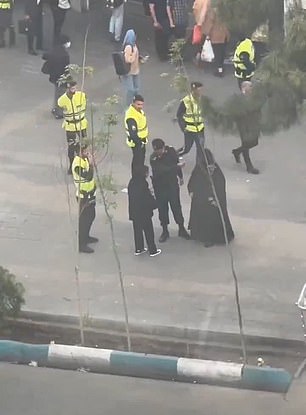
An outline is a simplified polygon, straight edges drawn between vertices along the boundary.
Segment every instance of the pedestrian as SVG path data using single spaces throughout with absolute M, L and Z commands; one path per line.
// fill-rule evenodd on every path
M 200 146 L 204 147 L 205 136 L 204 135 L 204 118 L 202 112 L 202 105 L 201 101 L 203 84 L 200 82 L 191 82 L 191 92 L 186 95 L 181 101 L 177 111 L 177 118 L 180 128 L 184 135 L 184 146 L 179 149 L 178 152 L 179 156 L 183 156 L 183 155 L 188 153 L 192 147 L 194 142 L 195 142 L 198 150 Z
M 126 144 L 132 149 L 133 155 L 131 167 L 132 173 L 136 166 L 140 165 L 143 166 L 145 161 L 146 146 L 148 142 L 148 129 L 146 116 L 143 109 L 144 105 L 144 98 L 140 95 L 135 95 L 132 103 L 127 110 L 125 114 L 125 126 L 127 137 Z
M 256 67 L 255 62 L 255 49 L 252 41 L 246 35 L 242 34 L 239 36 L 240 40 L 235 50 L 233 62 L 234 62 L 235 76 L 238 81 L 238 85 L 241 90 L 241 82 L 247 81 L 251 81 Z
M 6 46 L 5 37 L 5 32 L 10 29 L 11 26 L 12 28 L 12 16 L 13 12 L 14 2 L 13 0 L 0 0 L 0 48 L 2 48 Z M 11 41 L 11 37 L 10 36 L 9 42 L 9 46 L 13 46 Z
M 94 177 L 93 161 L 93 157 L 89 151 L 87 144 L 84 143 L 77 146 L 78 155 L 76 155 L 73 161 L 72 168 L 73 177 L 76 188 L 76 196 L 79 207 L 79 228 L 78 230 L 79 252 L 86 253 L 92 253 L 95 251 L 87 244 L 98 242 L 98 238 L 90 236 L 90 230 L 96 215 L 95 207 L 96 203 L 96 185 Z
M 68 174 L 72 174 L 72 165 L 74 158 L 77 153 L 77 146 L 81 140 L 87 136 L 87 132 L 86 105 L 86 97 L 85 93 L 77 90 L 77 83 L 74 81 L 68 81 L 66 84 L 66 91 L 58 100 L 58 105 L 63 111 L 64 119 L 63 128 L 65 128 L 68 147 L 68 155 L 69 163 Z
M 174 26 L 172 19 L 171 11 L 169 5 L 167 5 L 167 0 L 150 0 L 149 4 L 151 16 L 153 20 L 154 31 L 155 39 L 155 46 L 158 57 L 162 61 L 168 60 L 169 56 L 169 42 L 171 31 Z
M 124 58 L 126 63 L 130 65 L 130 70 L 128 74 L 121 77 L 122 82 L 126 92 L 126 102 L 127 108 L 132 104 L 134 96 L 139 93 L 139 83 L 140 61 L 139 51 L 136 42 L 136 36 L 135 31 L 131 29 L 126 32 L 123 43 L 122 47 L 124 52 Z
M 170 26 L 174 28 L 174 34 L 177 39 L 186 39 L 186 32 L 188 24 L 189 16 L 188 12 L 189 6 L 189 0 L 167 0 L 167 5 L 170 9 L 171 13 L 171 17 Z
M 27 37 L 28 53 L 35 56 L 38 54 L 36 50 L 43 50 L 43 27 L 42 4 L 42 0 L 26 0 L 25 7 L 25 20 L 27 21 L 28 25 Z M 34 38 L 36 43 L 36 49 L 35 51 L 34 44 Z
M 53 84 L 55 88 L 54 101 L 54 105 L 52 111 L 53 116 L 57 119 L 63 118 L 63 111 L 58 105 L 58 99 L 65 93 L 66 89 L 65 82 L 59 79 L 64 75 L 69 75 L 69 70 L 68 66 L 70 63 L 70 59 L 69 54 L 67 50 L 71 45 L 71 41 L 67 35 L 61 34 L 59 40 L 59 44 L 55 45 L 51 51 L 43 55 L 43 58 L 46 62 L 46 68 L 49 75 L 49 81 Z
M 202 41 L 197 45 L 196 46 L 196 55 L 195 59 L 197 65 L 200 63 L 201 59 L 201 52 L 202 48 L 205 38 L 205 34 L 204 27 L 207 13 L 211 6 L 211 0 L 195 0 L 193 4 L 193 12 L 195 23 L 198 27 L 199 25 L 202 35 Z
M 188 240 L 190 237 L 184 226 L 184 219 L 181 206 L 180 197 L 180 186 L 183 185 L 183 174 L 181 169 L 184 164 L 178 160 L 178 156 L 174 148 L 170 146 L 166 146 L 164 140 L 157 138 L 152 141 L 153 152 L 150 158 L 150 162 L 152 169 L 152 182 L 158 207 L 160 223 L 162 227 L 162 233 L 159 239 L 160 244 L 164 242 L 169 238 L 168 224 L 169 226 L 169 204 L 175 221 L 179 227 L 178 236 Z
M 71 8 L 70 0 L 49 0 L 49 3 L 50 7 L 53 17 L 53 44 L 55 45 L 59 43 L 60 43 L 60 38 L 61 32 L 66 16 L 67 11 Z
M 107 0 L 106 7 L 110 8 L 112 10 L 109 25 L 109 32 L 112 40 L 118 43 L 120 42 L 123 24 L 124 14 L 124 4 L 126 0 Z
M 218 12 L 218 8 L 209 8 L 205 21 L 204 29 L 205 31 L 206 40 L 210 40 L 211 42 L 214 54 L 215 76 L 222 77 L 224 74 L 224 62 L 226 54 L 226 48 L 230 38 L 229 30 L 225 24 L 221 19 Z
M 210 150 L 205 149 L 202 157 L 198 157 L 196 166 L 193 170 L 187 186 L 191 199 L 191 204 L 189 224 L 191 239 L 203 242 L 205 247 L 210 247 L 216 245 L 224 245 L 226 242 L 224 232 L 223 223 L 218 205 L 220 206 L 226 230 L 227 240 L 229 242 L 234 239 L 234 235 L 227 210 L 226 187 L 226 183 L 225 178 L 219 166 L 215 161 L 213 156 Z M 217 201 L 211 184 L 211 180 L 213 182 L 218 201 Z
M 135 169 L 128 186 L 129 212 L 129 218 L 133 224 L 135 247 L 135 255 L 138 256 L 148 251 L 144 246 L 144 234 L 145 236 L 150 256 L 153 257 L 160 254 L 161 250 L 157 249 L 154 238 L 154 231 L 152 221 L 153 212 L 157 207 L 156 201 L 150 190 L 146 179 L 148 175 L 149 170 L 148 166 L 139 165 Z
M 242 153 L 246 165 L 247 171 L 252 174 L 259 174 L 259 170 L 253 166 L 249 153 L 250 149 L 258 145 L 258 142 L 261 130 L 261 116 L 260 107 L 256 107 L 252 102 L 253 88 L 252 82 L 248 81 L 244 81 L 241 85 L 242 101 L 240 105 L 244 109 L 236 117 L 236 123 L 239 133 L 241 141 L 241 146 L 232 150 L 236 163 L 241 163 L 240 157 Z

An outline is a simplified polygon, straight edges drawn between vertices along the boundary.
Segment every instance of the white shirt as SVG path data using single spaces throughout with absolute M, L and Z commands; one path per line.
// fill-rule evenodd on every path
M 71 6 L 68 0 L 59 0 L 58 3 L 58 7 L 62 9 L 70 9 Z

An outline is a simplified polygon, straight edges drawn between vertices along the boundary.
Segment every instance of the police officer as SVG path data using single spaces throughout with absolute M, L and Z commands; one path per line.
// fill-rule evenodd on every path
M 152 169 L 152 182 L 158 207 L 160 222 L 163 230 L 159 240 L 160 244 L 164 242 L 169 238 L 168 223 L 169 225 L 169 203 L 173 214 L 175 222 L 178 224 L 179 228 L 178 236 L 186 239 L 190 239 L 190 237 L 184 226 L 184 220 L 181 207 L 180 198 L 180 192 L 179 185 L 183 185 L 183 176 L 181 168 L 184 164 L 178 160 L 178 156 L 174 148 L 169 146 L 166 146 L 163 140 L 157 138 L 152 141 L 152 146 L 154 151 L 150 158 L 150 162 Z
M 251 80 L 254 74 L 255 68 L 256 67 L 255 60 L 255 49 L 252 40 L 244 35 L 240 35 L 240 41 L 236 48 L 234 55 L 234 60 L 235 76 L 237 79 L 240 90 L 242 82 Z
M 131 148 L 133 153 L 132 164 L 132 175 L 134 169 L 136 165 L 144 165 L 145 157 L 146 145 L 148 141 L 148 129 L 146 116 L 143 110 L 144 104 L 144 98 L 138 94 L 134 96 L 132 103 L 127 110 L 125 116 L 125 126 L 127 137 L 126 144 Z
M 12 0 L 0 0 L 0 48 L 5 47 L 6 44 L 5 39 L 5 34 L 6 30 L 10 28 L 12 25 L 12 16 L 14 1 Z M 11 42 L 11 38 L 10 41 L 10 46 L 12 46 Z
M 93 237 L 89 235 L 91 227 L 96 215 L 95 209 L 96 199 L 95 195 L 96 193 L 96 186 L 93 174 L 93 163 L 92 156 L 88 150 L 87 144 L 82 144 L 77 146 L 80 154 L 74 157 L 72 168 L 72 172 L 74 181 L 76 188 L 76 195 L 79 206 L 79 251 L 85 253 L 92 253 L 95 251 L 87 244 L 98 242 L 98 238 Z
M 68 147 L 68 155 L 69 163 L 68 174 L 72 174 L 72 165 L 74 157 L 77 153 L 76 146 L 79 143 L 80 139 L 86 137 L 87 120 L 85 115 L 86 111 L 86 97 L 85 93 L 77 90 L 77 83 L 74 81 L 70 81 L 66 83 L 67 88 L 66 93 L 61 96 L 58 100 L 58 105 L 63 111 L 64 120 L 63 124 L 63 128 L 65 128 Z
M 195 141 L 198 149 L 200 145 L 204 146 L 205 137 L 204 136 L 204 118 L 203 118 L 201 101 L 202 91 L 203 84 L 199 82 L 191 82 L 191 92 L 182 99 L 178 108 L 177 113 L 177 117 L 179 125 L 181 129 L 184 134 L 184 146 L 178 150 L 179 157 L 190 152 L 190 149 Z

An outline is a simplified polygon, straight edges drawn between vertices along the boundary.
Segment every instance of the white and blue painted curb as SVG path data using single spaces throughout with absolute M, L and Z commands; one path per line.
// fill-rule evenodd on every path
M 203 360 L 137 353 L 85 347 L 63 345 L 51 343 L 50 345 L 35 345 L 3 340 L 0 343 L 0 361 L 11 362 L 25 364 L 35 361 L 41 366 L 75 370 L 82 368 L 97 373 L 104 373 L 160 379 L 227 386 L 281 393 L 287 393 L 293 377 L 286 370 L 269 367 L 260 367 L 220 361 Z

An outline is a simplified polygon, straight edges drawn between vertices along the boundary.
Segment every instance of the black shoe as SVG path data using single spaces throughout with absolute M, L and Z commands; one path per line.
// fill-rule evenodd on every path
M 94 250 L 86 245 L 84 246 L 80 246 L 79 248 L 79 252 L 84 253 L 94 253 Z
M 54 107 L 51 112 L 55 119 L 63 119 L 63 115 L 57 112 L 57 111 Z
M 190 240 L 191 238 L 189 234 L 185 228 L 186 227 L 180 227 L 179 229 L 178 236 L 183 238 L 187 240 Z
M 207 248 L 214 246 L 214 243 L 212 242 L 204 242 L 204 246 Z
M 28 54 L 35 56 L 39 55 L 38 54 L 34 49 L 32 49 L 28 51 Z
M 165 230 L 164 230 L 161 235 L 159 239 L 159 242 L 162 243 L 166 242 L 166 241 L 169 237 L 169 232 Z
M 90 243 L 96 243 L 100 240 L 99 239 L 95 237 L 89 236 L 87 242 Z
M 252 166 L 248 166 L 247 168 L 247 172 L 251 174 L 257 175 L 261 172 L 260 171 Z
M 240 164 L 241 163 L 240 154 L 241 154 L 240 151 L 236 150 L 238 149 L 234 149 L 233 148 L 232 153 L 235 159 L 236 163 Z

